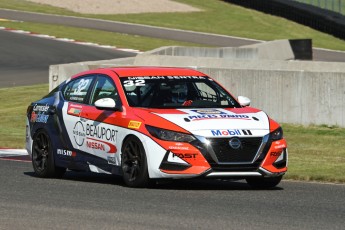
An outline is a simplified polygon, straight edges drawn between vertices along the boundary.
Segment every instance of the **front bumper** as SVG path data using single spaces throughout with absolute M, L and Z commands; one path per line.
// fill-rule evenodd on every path
M 286 141 L 283 139 L 276 141 L 271 141 L 267 135 L 261 138 L 246 138 L 242 139 L 244 145 L 249 145 L 249 147 L 244 146 L 242 150 L 228 150 L 225 144 L 230 140 L 224 139 L 215 140 L 212 144 L 207 138 L 198 138 L 198 141 L 191 144 L 194 148 L 189 147 L 190 153 L 182 152 L 180 153 L 173 149 L 168 150 L 160 166 L 160 170 L 168 177 L 178 178 L 182 178 L 186 176 L 193 177 L 218 178 L 231 178 L 242 179 L 250 177 L 277 177 L 285 174 L 287 170 L 287 165 L 288 155 Z M 169 154 L 175 157 L 171 158 L 175 161 L 169 160 Z M 194 156 L 194 158 L 187 158 L 187 156 Z M 235 156 L 226 156 L 231 154 Z

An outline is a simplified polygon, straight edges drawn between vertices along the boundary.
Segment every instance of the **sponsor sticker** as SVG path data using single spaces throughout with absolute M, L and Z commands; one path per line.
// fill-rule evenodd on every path
M 117 152 L 117 150 L 116 146 L 111 143 L 90 138 L 86 138 L 86 147 L 90 149 L 97 150 L 111 154 L 113 154 Z
M 31 115 L 31 119 L 30 120 L 31 122 L 35 122 L 37 117 L 37 114 L 34 112 L 32 112 Z
M 226 114 L 225 112 L 213 109 L 214 110 L 202 110 L 198 109 L 200 110 L 190 110 L 192 111 L 199 114 L 203 115 L 214 114 Z
M 117 159 L 117 158 L 112 156 L 108 156 L 107 158 L 108 164 L 116 165 L 120 165 L 120 164 Z
M 213 119 L 232 119 L 247 120 L 251 120 L 251 119 L 248 115 L 236 114 L 209 114 L 205 115 L 195 115 L 189 116 L 188 115 L 187 120 L 192 121 L 197 121 Z
M 68 108 L 67 114 L 68 113 L 70 115 L 79 116 L 82 110 L 82 106 L 77 104 L 69 103 Z
M 135 77 L 129 77 L 126 79 L 131 80 L 149 80 L 166 79 L 207 79 L 207 77 L 201 76 L 137 76 Z
M 35 104 L 34 108 L 33 106 L 33 111 L 38 112 L 47 112 L 49 108 L 49 105 L 48 104 L 44 105 L 41 105 Z
M 75 125 L 73 129 L 73 133 L 75 142 L 78 146 L 82 146 L 84 144 L 84 140 L 86 136 L 84 126 L 81 121 L 78 121 Z
M 168 147 L 169 150 L 189 150 L 189 146 L 185 146 L 181 143 L 175 143 L 175 145 L 169 146 Z
M 133 121 L 131 120 L 128 125 L 128 128 L 139 129 L 141 125 L 142 122 L 137 121 Z
M 105 126 L 100 124 L 97 125 L 88 123 L 84 124 L 79 120 L 75 125 L 73 131 L 74 140 L 77 145 L 83 148 L 93 151 L 98 151 L 113 154 L 117 152 L 117 147 L 112 143 L 116 143 L 117 130 L 113 129 L 109 126 Z
M 249 130 L 245 130 L 231 129 L 227 129 L 225 130 L 211 130 L 212 135 L 215 136 L 233 136 L 248 135 L 252 135 L 252 132 Z
M 86 135 L 93 138 L 95 137 L 100 139 L 109 141 L 113 142 L 117 141 L 115 140 L 117 131 L 113 129 L 98 125 L 97 126 L 92 124 L 86 124 Z
M 277 152 L 272 152 L 270 153 L 270 157 L 274 157 L 281 156 L 279 155 L 283 152 L 281 151 Z
M 232 129 L 228 129 L 226 130 L 211 130 L 212 135 L 215 136 L 238 136 L 242 135 L 240 131 L 241 130 L 236 129 L 230 130 Z
M 33 122 L 43 123 L 47 123 L 49 117 L 50 116 L 45 114 L 38 112 L 40 113 L 33 112 L 31 113 L 31 117 L 30 121 Z
M 76 152 L 70 151 L 71 150 L 61 149 L 57 149 L 57 154 L 59 155 L 71 157 L 76 157 Z
M 182 159 L 190 158 L 191 159 L 195 159 L 197 155 L 197 153 L 172 153 L 172 157 L 175 158 L 173 157 L 178 157 Z
M 284 144 L 280 144 L 282 145 L 277 145 L 273 148 L 275 149 L 279 149 L 286 148 L 286 145 Z

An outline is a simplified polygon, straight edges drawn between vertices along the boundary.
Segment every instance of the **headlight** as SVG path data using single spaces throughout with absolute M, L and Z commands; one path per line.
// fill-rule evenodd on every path
M 283 131 L 281 127 L 279 127 L 270 134 L 272 140 L 279 140 L 283 138 Z
M 168 141 L 183 142 L 190 142 L 196 139 L 195 138 L 195 137 L 191 135 L 173 131 L 162 129 L 155 127 L 147 125 L 146 124 L 146 129 L 148 130 L 151 135 L 159 139 Z

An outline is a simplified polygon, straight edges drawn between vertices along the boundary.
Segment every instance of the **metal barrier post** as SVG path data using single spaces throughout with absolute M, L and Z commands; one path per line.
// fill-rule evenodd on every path
M 342 14 L 342 5 L 341 0 L 338 0 L 339 4 L 339 13 Z

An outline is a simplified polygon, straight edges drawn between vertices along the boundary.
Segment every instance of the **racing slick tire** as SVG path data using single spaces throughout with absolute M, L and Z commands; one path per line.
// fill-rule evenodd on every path
M 251 187 L 255 189 L 269 189 L 274 187 L 278 185 L 280 182 L 282 178 L 282 176 L 277 176 L 279 177 L 272 177 L 264 178 L 266 177 L 258 178 L 247 178 L 246 180 L 247 182 L 250 186 Z
M 122 147 L 121 162 L 121 166 L 123 174 L 123 179 L 126 185 L 130 187 L 141 188 L 150 186 L 151 182 L 148 173 L 148 169 L 146 155 L 145 150 L 141 142 L 137 137 L 133 136 L 129 136 L 125 141 Z
M 51 140 L 48 134 L 45 130 L 39 130 L 34 136 L 33 140 L 32 149 L 32 162 L 35 174 L 39 177 L 44 178 L 49 178 L 54 177 L 59 178 L 63 176 L 67 169 L 55 166 L 53 153 L 53 149 L 52 145 Z

